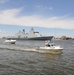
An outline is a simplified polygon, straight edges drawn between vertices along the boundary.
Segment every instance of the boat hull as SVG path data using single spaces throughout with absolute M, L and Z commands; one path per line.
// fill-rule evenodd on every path
M 46 47 L 40 47 L 35 49 L 39 51 L 37 52 L 46 53 L 54 54 L 58 54 L 62 53 L 63 48 L 58 48 Z
M 19 40 L 50 40 L 54 37 L 52 36 L 45 36 L 43 37 L 38 37 L 26 38 L 6 38 L 8 39 Z
M 44 53 L 55 54 L 61 54 L 62 53 L 62 49 L 60 50 L 51 50 L 53 49 L 49 50 L 41 49 L 37 49 L 37 52 Z

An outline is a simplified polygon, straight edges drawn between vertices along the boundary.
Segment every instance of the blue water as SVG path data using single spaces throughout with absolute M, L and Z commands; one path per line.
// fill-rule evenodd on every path
M 0 75 L 74 75 L 74 46 L 73 42 L 72 44 L 73 40 L 59 40 L 57 41 L 53 41 L 57 44 L 55 45 L 59 45 L 64 48 L 62 52 L 62 54 L 56 55 L 50 54 L 46 54 L 34 52 L 28 51 L 14 50 L 0 48 Z M 44 41 L 17 41 L 16 44 L 10 45 L 12 44 L 3 44 L 3 40 L 1 40 L 0 43 L 0 47 L 4 46 L 17 47 L 24 47 L 35 48 L 37 46 L 44 46 Z

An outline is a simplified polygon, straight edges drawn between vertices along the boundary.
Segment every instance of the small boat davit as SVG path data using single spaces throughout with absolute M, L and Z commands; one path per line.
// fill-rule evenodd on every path
M 63 48 L 59 47 L 61 46 L 56 46 L 55 43 L 53 43 L 49 42 L 49 43 L 42 47 L 38 47 L 37 49 L 39 52 L 46 53 L 58 54 L 62 53 Z

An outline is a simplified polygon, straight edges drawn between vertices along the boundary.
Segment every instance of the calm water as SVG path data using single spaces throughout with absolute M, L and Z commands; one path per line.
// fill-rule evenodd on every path
M 2 49 L 0 48 L 0 75 L 74 75 L 74 44 L 72 44 L 73 40 L 67 40 L 63 41 L 64 40 L 60 41 L 53 41 L 58 45 L 59 45 L 64 48 L 63 53 L 59 55 L 45 54 L 35 52 L 27 51 L 29 52 L 25 51 L 16 50 L 4 49 L 6 48 Z M 33 48 L 37 46 L 42 46 L 44 45 L 44 41 L 17 41 L 15 45 L 12 45 L 8 44 L 8 46 L 13 47 L 28 47 Z M 0 43 L 0 47 L 4 46 L 7 46 L 1 42 L 3 42 L 1 39 Z

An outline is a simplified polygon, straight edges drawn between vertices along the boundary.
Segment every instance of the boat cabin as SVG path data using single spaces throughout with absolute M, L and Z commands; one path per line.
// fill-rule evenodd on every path
M 45 47 L 55 46 L 55 43 L 49 43 L 45 45 L 47 46 Z

